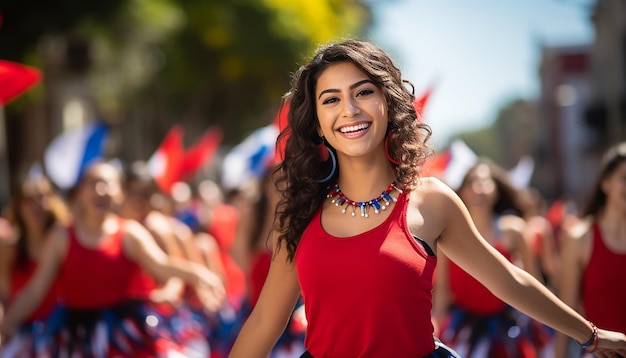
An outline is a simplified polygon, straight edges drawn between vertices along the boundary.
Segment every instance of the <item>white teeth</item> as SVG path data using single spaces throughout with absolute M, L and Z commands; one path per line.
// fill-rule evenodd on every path
M 342 133 L 345 133 L 354 132 L 365 129 L 369 127 L 369 124 L 367 123 L 364 123 L 356 125 L 343 127 L 338 130 Z

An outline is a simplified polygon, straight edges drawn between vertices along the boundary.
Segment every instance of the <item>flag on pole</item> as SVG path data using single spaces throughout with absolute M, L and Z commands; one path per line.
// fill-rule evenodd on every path
M 217 127 L 211 127 L 203 134 L 202 138 L 191 147 L 185 151 L 182 160 L 179 180 L 184 180 L 194 175 L 196 171 L 209 163 L 215 155 L 223 139 L 223 133 L 221 129 Z
M 108 125 L 102 122 L 93 122 L 81 128 L 66 132 L 58 136 L 49 144 L 44 153 L 44 166 L 49 177 L 58 187 L 65 190 L 70 188 L 76 185 L 89 165 L 96 161 L 104 159 L 105 152 L 109 137 L 110 129 Z
M 261 179 L 276 156 L 275 147 L 278 134 L 278 129 L 275 125 L 271 124 L 256 130 L 230 151 L 224 158 L 222 170 L 222 184 L 226 190 L 240 187 L 252 179 Z
M 279 111 L 276 116 L 273 124 L 277 130 L 279 134 L 283 132 L 288 125 L 288 114 L 290 107 L 290 103 L 289 99 L 285 99 L 282 103 Z M 284 159 L 287 136 L 284 136 L 276 140 L 277 142 L 275 148 L 275 155 L 272 162 L 273 165 L 277 165 L 279 163 Z
M 462 181 L 467 173 L 478 161 L 478 157 L 462 140 L 458 139 L 453 141 L 448 149 L 428 159 L 421 171 L 426 175 L 438 177 L 454 190 L 458 189 L 462 183 Z
M 4 105 L 16 98 L 41 80 L 41 73 L 38 69 L 13 62 L 4 60 L 0 60 L 0 106 Z
M 530 155 L 525 155 L 520 158 L 518 163 L 515 167 L 508 171 L 508 176 L 512 184 L 515 188 L 520 189 L 527 188 L 530 184 L 534 170 L 535 164 L 534 160 Z
M 148 171 L 162 191 L 169 194 L 173 186 L 178 180 L 180 176 L 182 166 L 182 162 L 184 154 L 183 142 L 184 130 L 182 126 L 178 125 L 174 125 L 168 132 L 156 150 L 147 161 Z

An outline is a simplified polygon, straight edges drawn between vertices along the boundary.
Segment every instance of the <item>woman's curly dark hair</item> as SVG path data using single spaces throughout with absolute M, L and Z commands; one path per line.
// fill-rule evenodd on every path
M 319 48 L 311 61 L 297 70 L 293 76 L 290 90 L 285 97 L 285 101 L 289 101 L 288 124 L 279 136 L 279 142 L 286 139 L 284 159 L 275 170 L 277 186 L 281 196 L 276 213 L 276 229 L 279 234 L 277 249 L 284 243 L 288 253 L 288 260 L 293 261 L 298 243 L 306 227 L 325 198 L 331 184 L 337 179 L 339 168 L 331 179 L 323 183 L 318 182 L 331 171 L 331 161 L 322 162 L 317 147 L 319 141 L 315 94 L 317 81 L 321 73 L 330 66 L 337 63 L 348 62 L 353 64 L 367 75 L 383 93 L 388 106 L 390 136 L 389 145 L 389 153 L 401 164 L 392 164 L 396 170 L 399 184 L 409 189 L 417 184 L 419 171 L 426 158 L 433 152 L 426 142 L 432 133 L 430 127 L 420 121 L 413 103 L 414 99 L 413 88 L 409 90 L 406 86 L 409 82 L 402 79 L 400 70 L 382 49 L 370 43 L 356 40 L 348 40 L 343 42 L 326 45 Z

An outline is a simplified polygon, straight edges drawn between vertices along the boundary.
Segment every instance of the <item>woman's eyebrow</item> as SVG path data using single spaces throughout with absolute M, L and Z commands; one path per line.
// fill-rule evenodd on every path
M 374 83 L 369 79 L 364 79 L 353 84 L 348 88 L 353 89 L 360 86 L 361 85 L 367 83 Z M 337 89 L 327 89 L 325 90 L 324 90 L 319 94 L 318 99 L 321 98 L 322 95 L 326 93 L 335 93 L 340 91 Z

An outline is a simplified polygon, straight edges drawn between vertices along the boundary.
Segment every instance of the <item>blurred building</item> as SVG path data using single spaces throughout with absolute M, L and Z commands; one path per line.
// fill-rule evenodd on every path
M 597 170 L 600 156 L 607 147 L 626 138 L 626 123 L 624 114 L 626 109 L 625 89 L 626 73 L 626 3 L 622 0 L 598 0 L 593 9 L 591 18 L 595 29 L 594 43 L 575 46 L 543 47 L 540 68 L 541 95 L 539 101 L 540 120 L 539 127 L 539 144 L 536 150 L 537 164 L 534 183 L 551 199 L 569 198 L 580 204 L 585 200 L 597 178 Z
M 595 7 L 591 18 L 596 32 L 591 54 L 592 77 L 591 82 L 591 102 L 586 111 L 586 124 L 595 131 L 597 146 L 604 147 L 622 140 L 626 139 L 626 41 L 626 2 L 622 0 L 598 0 Z
M 535 183 L 549 198 L 573 197 L 577 199 L 593 182 L 594 178 L 588 173 L 594 173 L 596 158 L 595 146 L 596 136 L 586 123 L 585 112 L 591 102 L 591 46 L 569 46 L 565 47 L 543 47 L 540 69 L 541 94 L 539 101 L 539 144 L 536 155 L 538 159 L 535 175 Z

